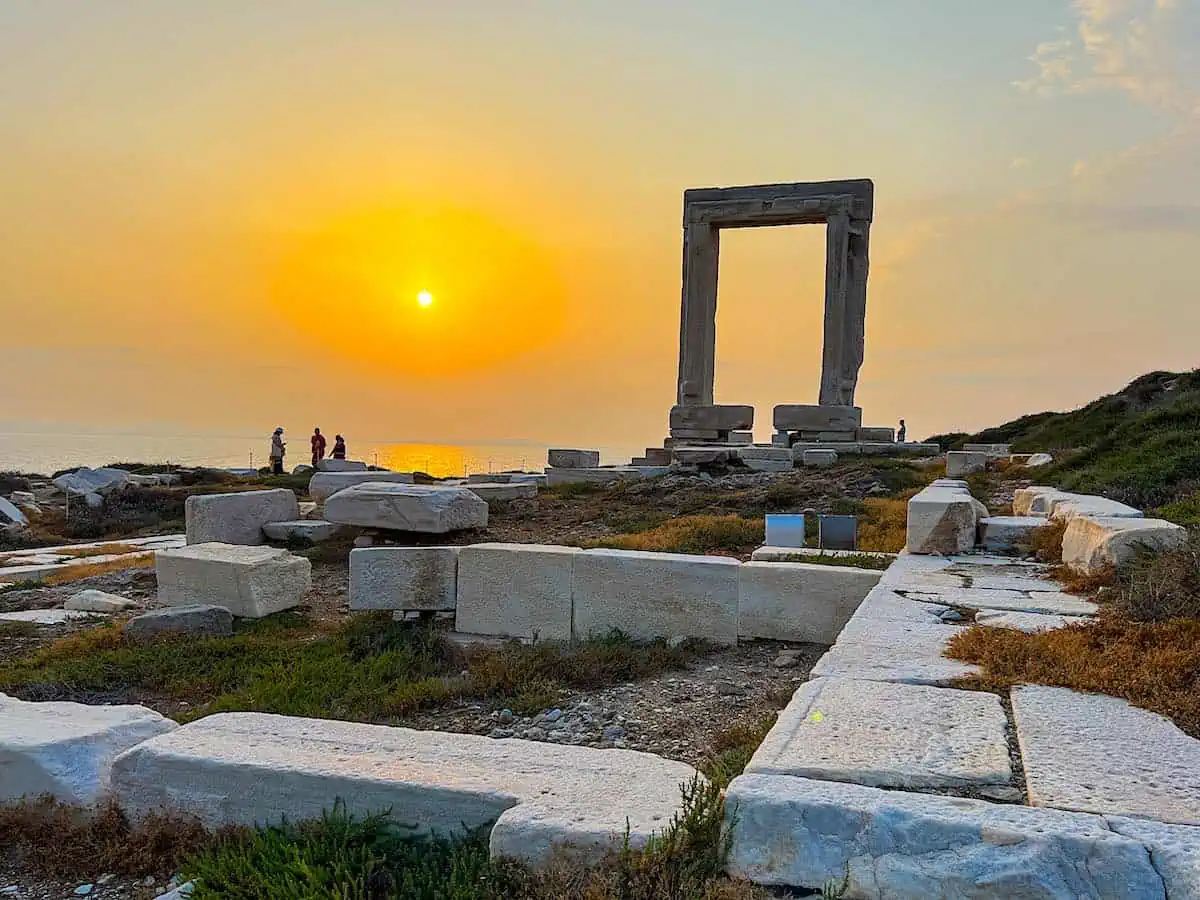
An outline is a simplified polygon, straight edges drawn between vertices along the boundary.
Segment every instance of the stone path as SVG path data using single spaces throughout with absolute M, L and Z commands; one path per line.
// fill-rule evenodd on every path
M 955 680 L 977 668 L 944 656 L 946 643 L 963 628 L 951 622 L 972 610 L 977 624 L 1031 631 L 1087 624 L 1096 605 L 1063 593 L 1040 566 L 984 554 L 947 557 L 903 555 L 883 575 L 788 705 L 742 775 L 729 788 L 726 807 L 734 810 L 731 870 L 762 883 L 814 888 L 847 880 L 847 896 L 902 898 L 953 897 L 1059 898 L 1072 897 L 1200 899 L 1200 744 L 1167 720 L 1118 699 L 1030 685 L 1011 692 L 1011 719 L 998 695 L 956 688 Z
M 186 546 L 186 535 L 174 534 L 140 538 L 93 542 L 5 552 L 0 552 L 0 583 L 14 584 L 26 581 L 37 581 L 77 566 L 100 563 L 123 559 L 134 559 L 148 556 L 159 550 L 177 549 Z M 91 556 L 78 554 L 101 549 L 111 551 Z

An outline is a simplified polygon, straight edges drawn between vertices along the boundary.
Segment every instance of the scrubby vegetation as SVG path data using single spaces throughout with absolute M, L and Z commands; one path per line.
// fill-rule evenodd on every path
M 0 663 L 0 690 L 30 699 L 85 699 L 98 695 L 173 701 L 166 711 L 185 721 L 216 711 L 252 711 L 383 723 L 420 709 L 464 698 L 477 698 L 530 715 L 552 704 L 564 690 L 596 688 L 638 679 L 683 666 L 703 648 L 698 642 L 670 648 L 664 641 L 640 644 L 616 633 L 571 647 L 554 643 L 467 648 L 455 647 L 436 629 L 392 621 L 388 613 L 358 615 L 331 627 L 292 613 L 241 623 L 230 637 L 165 637 L 147 642 L 130 640 L 117 625 L 102 626 L 69 636 L 22 659 Z M 190 704 L 182 714 L 175 704 L 181 701 Z
M 762 544 L 765 538 L 763 519 L 747 519 L 734 515 L 722 516 L 687 516 L 671 519 L 646 531 L 609 537 L 589 542 L 588 546 L 630 550 L 703 554 L 715 554 L 746 555 Z
M 1101 398 L 1080 409 L 1064 413 L 1047 412 L 1027 416 L 973 435 L 954 433 L 930 438 L 948 449 L 960 448 L 964 443 L 1011 443 L 1015 452 L 1051 451 L 1057 459 L 1053 465 L 1035 470 L 1037 481 L 1065 489 L 1106 495 L 1142 508 L 1170 505 L 1190 498 L 1193 510 L 1200 481 L 1200 370 L 1184 373 L 1155 372 L 1140 377 L 1119 392 Z
M 1187 546 L 1160 553 L 1146 553 L 1119 572 L 1111 569 L 1082 577 L 1062 568 L 1054 573 L 1075 592 L 1094 595 L 1103 587 L 1099 619 L 1048 632 L 1029 634 L 1006 629 L 974 627 L 951 638 L 946 655 L 984 667 L 982 676 L 964 681 L 984 689 L 1005 690 L 1021 683 L 1047 684 L 1115 696 L 1168 717 L 1189 734 L 1200 738 L 1200 535 L 1193 533 Z
M 294 897 L 309 900 L 552 900 L 766 900 L 764 889 L 723 876 L 729 840 L 722 832 L 724 805 L 720 788 L 697 780 L 681 787 L 683 804 L 671 823 L 644 848 L 619 847 L 597 865 L 583 866 L 565 855 L 535 870 L 511 860 L 490 860 L 486 831 L 451 836 L 415 835 L 404 824 L 404 810 L 386 810 L 366 817 L 351 817 L 339 803 L 319 819 L 258 830 L 232 829 L 211 835 L 192 821 L 155 816 L 131 823 L 111 804 L 93 812 L 46 801 L 0 808 L 0 853 L 61 877 L 82 880 L 101 870 L 133 876 L 179 872 L 195 884 L 195 900 L 275 900 Z

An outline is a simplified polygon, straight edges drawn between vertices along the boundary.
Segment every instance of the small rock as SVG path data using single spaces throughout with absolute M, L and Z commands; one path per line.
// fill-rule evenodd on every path
M 512 729 L 500 728 L 495 728 L 489 733 L 489 737 L 497 739 L 513 738 L 514 733 Z
M 667 645 L 669 649 L 677 649 L 683 645 L 688 639 L 684 636 L 679 635 L 670 637 L 667 641 Z
M 716 686 L 717 693 L 723 696 L 732 696 L 739 695 L 743 692 L 742 688 L 735 684 L 728 682 L 719 682 Z
M 958 622 L 963 620 L 964 616 L 956 610 L 952 609 L 949 609 L 942 613 L 941 613 L 939 617 L 942 622 Z
M 90 884 L 84 884 L 79 886 L 74 889 L 73 893 L 78 896 L 87 896 L 91 894 L 95 888 L 94 884 L 88 883 Z
M 545 713 L 542 720 L 547 723 L 555 723 L 564 716 L 561 710 L 556 708 Z
M 353 545 L 357 548 L 368 548 L 373 546 L 375 542 L 373 537 L 369 535 L 360 535 L 354 539 Z
M 555 742 L 562 742 L 566 740 L 569 734 L 565 730 L 557 729 L 549 732 L 548 737 L 549 740 Z
M 96 883 L 99 885 L 106 885 L 117 877 L 115 874 L 109 873 L 103 875 L 98 878 Z
M 604 728 L 603 733 L 604 740 L 614 741 L 624 737 L 626 733 L 625 729 L 623 727 L 616 725 L 611 725 Z
M 774 667 L 779 668 L 788 668 L 795 667 L 798 663 L 798 657 L 790 655 L 780 654 L 773 662 Z
M 231 635 L 233 630 L 233 617 L 227 608 L 210 605 L 192 604 L 159 609 L 134 617 L 125 624 L 125 634 L 134 638 L 168 632 L 210 635 Z
M 511 709 L 506 708 L 501 710 L 498 718 L 501 725 L 509 725 L 513 723 L 514 719 L 514 715 Z
M 18 893 L 20 889 L 18 885 L 13 885 L 0 889 L 0 895 L 13 895 Z
M 546 733 L 544 729 L 535 726 L 527 729 L 524 734 L 524 738 L 531 740 L 544 740 L 546 736 Z

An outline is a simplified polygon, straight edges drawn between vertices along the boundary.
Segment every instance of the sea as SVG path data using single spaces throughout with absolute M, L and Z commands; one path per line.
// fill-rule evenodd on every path
M 94 467 L 117 462 L 170 463 L 185 466 L 206 466 L 218 468 L 262 467 L 268 464 L 269 434 L 197 432 L 157 433 L 152 430 L 109 432 L 80 427 L 9 424 L 0 422 L 0 470 L 46 474 L 83 465 Z M 495 441 L 488 443 L 420 443 L 382 440 L 364 441 L 348 440 L 348 457 L 395 471 L 423 471 L 436 477 L 459 477 L 470 474 L 512 470 L 539 471 L 546 465 L 548 444 L 534 441 Z M 287 435 L 288 449 L 285 465 L 289 471 L 297 465 L 310 462 L 308 433 Z M 641 454 L 641 447 L 599 447 L 602 464 L 628 463 L 632 456 Z M 326 437 L 332 446 L 333 434 Z

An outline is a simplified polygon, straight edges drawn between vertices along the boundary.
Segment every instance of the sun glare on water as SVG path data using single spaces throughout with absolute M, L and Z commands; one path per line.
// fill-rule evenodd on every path
M 417 293 L 417 301 L 419 306 L 423 308 L 427 308 L 431 306 L 433 302 L 433 295 L 428 291 L 424 290 Z

